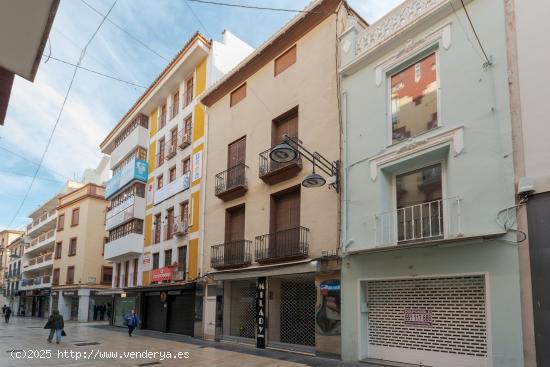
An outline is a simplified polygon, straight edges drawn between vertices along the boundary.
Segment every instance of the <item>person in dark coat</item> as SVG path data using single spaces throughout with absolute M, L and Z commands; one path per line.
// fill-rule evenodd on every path
M 5 309 L 4 313 L 5 323 L 9 323 L 9 321 L 12 311 L 10 307 L 9 306 Z
M 2 315 L 5 315 L 5 310 L 6 312 L 7 305 L 3 305 L 2 310 Z
M 106 309 L 105 305 L 104 304 L 99 306 L 98 307 L 99 314 L 100 320 L 104 321 L 102 320 L 104 320 L 104 316 Z
M 134 330 L 140 323 L 141 322 L 134 309 L 132 309 L 130 313 L 125 317 L 125 321 L 127 324 L 129 337 L 132 337 L 132 333 Z
M 56 343 L 59 344 L 62 336 L 62 332 L 64 328 L 64 321 L 63 317 L 58 310 L 53 310 L 52 313 L 44 327 L 46 329 L 50 329 L 50 333 L 47 340 L 51 343 L 55 334 L 56 339 Z

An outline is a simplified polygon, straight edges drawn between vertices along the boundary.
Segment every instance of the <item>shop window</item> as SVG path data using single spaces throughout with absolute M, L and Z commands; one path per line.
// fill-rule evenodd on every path
M 433 53 L 412 65 L 390 76 L 391 94 L 391 99 L 390 103 L 391 109 L 392 139 L 392 144 L 404 140 L 430 130 L 438 126 L 438 112 L 437 108 L 438 100 L 438 86 L 436 62 L 436 54 Z

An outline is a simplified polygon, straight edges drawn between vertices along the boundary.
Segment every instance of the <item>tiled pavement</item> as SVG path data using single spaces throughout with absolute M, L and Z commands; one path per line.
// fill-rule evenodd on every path
M 174 334 L 167 334 L 144 330 L 135 330 L 134 337 L 129 338 L 125 329 L 109 326 L 104 323 L 66 323 L 65 328 L 67 335 L 59 345 L 47 343 L 48 330 L 42 328 L 46 320 L 15 317 L 8 324 L 0 323 L 0 367 L 25 366 L 144 366 L 160 367 L 171 366 L 189 366 L 266 367 L 271 366 L 292 367 L 307 366 L 330 367 L 334 366 L 365 367 L 372 366 L 364 363 L 344 363 L 337 360 L 310 356 L 267 349 L 263 350 L 236 344 L 211 342 Z M 170 352 L 174 355 L 179 352 L 189 352 L 189 359 L 167 359 L 161 360 L 159 356 L 148 358 L 138 356 L 131 358 L 121 353 L 132 352 Z M 101 359 L 99 354 L 108 352 L 118 352 L 115 358 Z M 19 355 L 33 350 L 33 358 L 15 358 Z M 60 354 L 67 350 L 67 358 L 61 358 Z M 74 357 L 76 352 L 81 353 L 78 362 Z M 68 355 L 72 350 L 73 358 Z

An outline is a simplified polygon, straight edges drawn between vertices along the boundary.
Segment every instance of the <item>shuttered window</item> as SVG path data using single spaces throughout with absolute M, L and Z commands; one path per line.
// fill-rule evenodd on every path
M 246 157 L 246 137 L 244 137 L 228 145 L 228 165 L 227 163 L 228 168 L 234 167 L 240 164 L 245 163 Z
M 279 57 L 275 59 L 274 68 L 274 75 L 276 76 L 281 73 L 285 70 L 292 65 L 296 63 L 296 45 L 294 45 L 288 50 L 280 56 Z
M 236 208 L 227 209 L 226 213 L 225 238 L 225 242 L 231 242 L 244 239 L 245 225 L 245 206 L 243 205 Z
M 105 284 L 111 284 L 112 281 L 113 269 L 112 267 L 107 267 L 103 266 L 102 269 L 102 283 Z
M 246 83 L 245 83 L 239 87 L 232 92 L 231 91 L 230 98 L 230 106 L 233 106 L 242 100 L 246 97 Z
M 63 214 L 61 214 L 58 216 L 57 231 L 62 231 L 64 228 L 64 221 L 65 215 Z
M 61 269 L 57 268 L 53 270 L 53 278 L 52 285 L 59 285 L 60 271 L 60 270 Z
M 71 222 L 71 226 L 75 226 L 79 224 L 79 208 L 75 208 L 77 209 L 73 209 L 72 213 Z
M 55 252 L 55 259 L 59 259 L 61 258 L 62 250 L 62 242 L 58 242 L 56 243 Z
M 74 282 L 74 266 L 69 266 L 67 269 L 67 275 L 66 284 L 73 284 Z
M 77 243 L 77 238 L 71 238 L 70 241 L 69 247 L 69 251 L 68 256 L 74 256 L 76 255 Z

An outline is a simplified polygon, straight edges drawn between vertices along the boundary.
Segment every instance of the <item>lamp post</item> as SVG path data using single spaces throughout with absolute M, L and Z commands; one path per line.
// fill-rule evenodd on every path
M 315 172 L 316 167 L 330 177 L 329 188 L 334 188 L 337 193 L 340 191 L 340 161 L 338 160 L 331 162 L 327 159 L 317 152 L 311 152 L 304 147 L 299 139 L 295 137 L 290 137 L 284 134 L 283 142 L 274 147 L 269 154 L 270 159 L 278 163 L 288 163 L 302 157 L 309 161 L 313 164 L 313 172 L 304 178 L 302 185 L 307 188 L 318 187 L 322 187 L 328 181 L 323 176 Z

